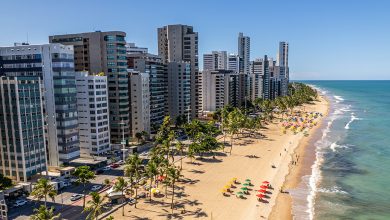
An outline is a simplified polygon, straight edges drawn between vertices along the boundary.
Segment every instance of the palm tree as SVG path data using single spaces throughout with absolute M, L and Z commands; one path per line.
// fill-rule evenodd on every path
M 171 208 L 173 214 L 174 204 L 175 186 L 175 182 L 180 178 L 180 170 L 173 166 L 171 166 L 168 170 L 167 172 L 168 176 L 168 181 L 172 186 L 172 191 Z
M 151 191 L 153 180 L 158 173 L 157 165 L 153 160 L 149 160 L 149 161 L 146 167 L 146 174 L 145 172 L 146 176 L 150 179 L 150 202 L 152 199 L 152 195 Z
M 140 143 L 140 139 L 141 140 L 143 135 L 142 134 L 141 132 L 137 132 L 136 134 L 135 132 L 135 137 L 137 138 L 137 142 Z
M 114 220 L 114 217 L 113 216 L 109 216 L 109 217 L 104 220 Z
M 91 180 L 95 179 L 95 173 L 92 171 L 91 171 L 89 166 L 79 166 L 81 167 L 77 167 L 73 174 L 77 179 L 77 182 L 75 183 L 82 184 L 83 186 L 83 208 L 85 208 L 85 203 L 86 193 L 85 188 L 86 190 L 86 184 L 90 183 Z
M 37 199 L 40 200 L 43 198 L 44 198 L 44 206 L 47 207 L 47 196 L 49 196 L 54 202 L 55 197 L 57 194 L 57 193 L 54 187 L 48 179 L 44 178 L 40 178 L 37 182 L 31 193 L 32 196 Z
M 104 179 L 103 184 L 106 186 L 110 185 L 110 183 L 111 183 L 109 179 L 105 178 L 107 179 Z
M 131 191 L 132 192 L 133 192 L 133 188 L 138 182 L 141 177 L 140 170 L 140 166 L 141 168 L 142 161 L 138 154 L 133 154 L 127 159 L 126 163 L 127 165 L 125 168 L 125 175 L 130 177 L 131 185 L 130 183 Z M 135 189 L 135 195 L 137 198 L 138 191 L 136 186 Z M 135 207 L 136 209 L 136 205 L 137 201 L 136 199 Z M 135 184 L 132 183 L 136 182 L 135 183 Z
M 52 207 L 49 209 L 48 209 L 43 205 L 42 205 L 38 208 L 40 209 L 34 209 L 35 214 L 30 217 L 31 220 L 55 220 L 60 218 L 60 214 L 54 215 L 54 208 Z
M 87 215 L 86 219 L 95 219 L 97 220 L 99 215 L 103 212 L 103 207 L 104 197 L 101 197 L 99 193 L 95 192 L 91 192 L 90 194 L 91 196 L 91 200 L 87 202 L 88 207 L 85 207 L 83 212 L 89 212 L 88 217 Z
M 184 147 L 184 146 L 181 141 L 178 141 L 175 146 L 177 151 L 181 152 L 180 153 L 180 160 L 181 164 L 180 166 L 180 170 L 182 170 L 183 155 Z
M 128 184 L 124 179 L 123 177 L 118 177 L 116 182 L 113 187 L 113 191 L 116 192 L 121 192 L 122 197 L 124 197 L 124 193 L 127 188 Z M 122 216 L 124 216 L 124 206 L 122 206 Z

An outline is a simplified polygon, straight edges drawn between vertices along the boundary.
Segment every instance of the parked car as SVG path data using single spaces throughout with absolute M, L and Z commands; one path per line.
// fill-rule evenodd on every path
M 113 169 L 109 166 L 107 166 L 101 169 L 104 171 L 107 171 Z
M 19 199 L 21 200 L 16 200 L 13 206 L 14 207 L 20 207 L 25 205 L 25 203 L 26 205 L 28 201 L 24 199 Z
M 117 163 L 117 164 L 122 165 L 124 164 L 123 160 L 119 160 Z
M 100 185 L 95 185 L 91 187 L 91 191 L 98 191 L 103 187 Z
M 73 183 L 77 182 L 77 179 L 76 178 L 72 178 L 71 177 L 70 182 Z
M 104 170 L 103 169 L 99 169 L 95 171 L 95 174 L 98 175 L 104 173 Z
M 70 199 L 72 201 L 76 201 L 82 198 L 84 196 L 81 194 L 75 194 L 71 196 Z
M 109 166 L 112 168 L 118 168 L 119 166 L 119 165 L 115 163 Z

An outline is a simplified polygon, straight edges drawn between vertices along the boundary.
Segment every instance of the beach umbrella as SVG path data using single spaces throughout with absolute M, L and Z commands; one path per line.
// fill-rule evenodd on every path
M 269 184 L 269 182 L 268 181 L 264 181 L 261 183 L 265 184 Z
M 264 185 L 260 186 L 261 189 L 267 189 L 268 187 Z
M 250 186 L 250 184 L 248 183 L 244 183 L 243 186 Z
M 240 192 L 235 193 L 238 195 L 243 195 L 244 193 L 240 191 Z
M 258 190 L 258 192 L 264 193 L 268 192 L 264 189 L 260 189 L 262 190 Z
M 223 193 L 227 192 L 227 191 L 225 188 L 220 191 Z
M 252 181 L 249 179 L 244 180 L 247 182 L 248 182 Z
M 246 187 L 242 187 L 241 190 L 247 191 L 249 189 Z
M 260 198 L 262 198 L 266 195 L 261 194 L 257 194 L 256 196 Z

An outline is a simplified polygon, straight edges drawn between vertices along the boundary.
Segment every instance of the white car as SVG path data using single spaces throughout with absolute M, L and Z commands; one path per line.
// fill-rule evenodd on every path
M 98 191 L 103 188 L 102 187 L 101 185 L 100 185 L 95 185 L 91 187 L 91 191 Z
M 81 194 L 75 194 L 71 196 L 70 199 L 71 201 L 75 201 L 80 199 L 84 196 Z
M 23 200 L 16 200 L 14 204 L 14 207 L 18 207 L 23 206 L 26 204 L 27 204 L 27 200 L 21 199 Z

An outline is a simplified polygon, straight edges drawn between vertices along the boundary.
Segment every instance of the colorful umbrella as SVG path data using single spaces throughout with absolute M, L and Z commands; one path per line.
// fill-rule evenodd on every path
M 242 195 L 244 193 L 240 191 L 240 192 L 235 193 L 238 195 Z
M 257 194 L 256 196 L 260 198 L 262 198 L 266 195 L 261 194 Z
M 223 193 L 227 192 L 227 191 L 225 188 L 220 191 Z
M 247 183 L 242 184 L 245 186 L 249 186 L 251 184 Z
M 269 184 L 269 182 L 268 181 L 264 181 L 261 183 L 265 184 Z
M 248 182 L 252 181 L 249 179 L 244 180 L 247 182 Z
M 260 190 L 257 191 L 263 193 L 267 192 L 265 189 L 262 189 Z
M 268 187 L 264 185 L 260 186 L 261 189 L 267 189 Z
M 247 191 L 249 189 L 246 187 L 242 187 L 241 190 Z

